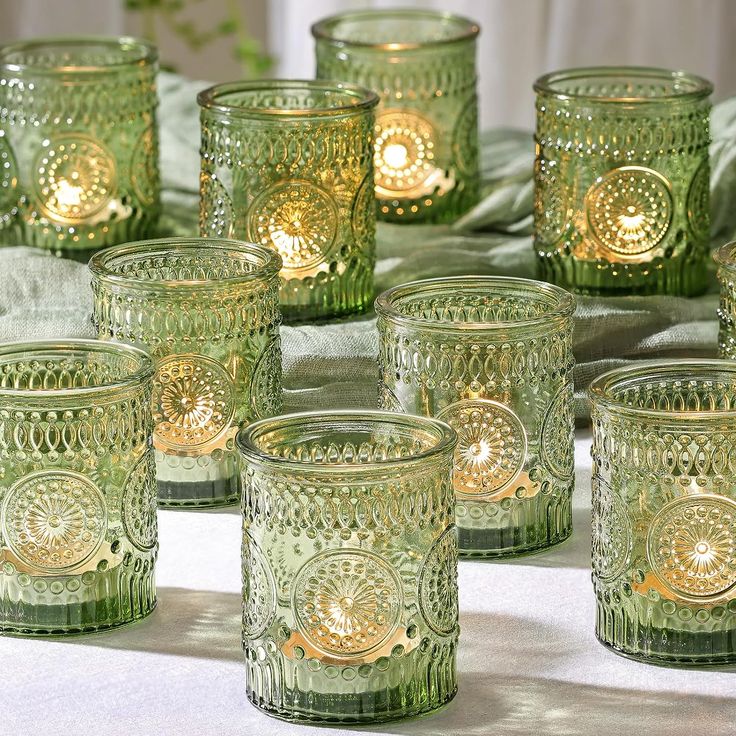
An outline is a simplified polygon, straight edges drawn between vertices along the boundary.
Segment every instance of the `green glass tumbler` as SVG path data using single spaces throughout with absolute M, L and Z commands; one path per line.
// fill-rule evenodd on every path
M 22 244 L 35 245 L 60 255 L 85 261 L 99 248 L 152 234 L 158 224 L 159 211 L 158 134 L 156 124 L 156 94 L 157 50 L 144 42 L 129 38 L 63 38 L 30 40 L 0 47 L 0 242 L 11 245 Z
M 371 88 L 381 96 L 381 104 L 376 121 L 374 155 L 376 194 L 379 219 L 397 222 L 445 222 L 454 220 L 478 202 L 480 185 L 479 171 L 476 43 L 479 27 L 468 19 L 442 12 L 414 9 L 350 11 L 321 20 L 311 28 L 316 41 L 317 77 L 343 79 Z
M 173 238 L 137 242 L 107 249 L 90 259 L 94 297 L 93 322 L 100 339 L 130 343 L 147 349 L 156 361 L 152 400 L 159 502 L 163 506 L 215 506 L 236 503 L 240 496 L 238 457 L 233 441 L 238 428 L 246 422 L 278 413 L 281 407 L 281 356 L 279 335 L 278 272 L 282 262 L 275 252 L 257 245 L 235 241 L 194 238 Z
M 0 632 L 23 635 L 62 635 L 90 632 L 126 624 L 148 615 L 156 605 L 154 567 L 158 550 L 155 469 L 151 444 L 152 422 L 150 403 L 153 363 L 147 354 L 137 348 L 88 340 L 0 344 Z
M 535 247 L 543 279 L 583 294 L 650 294 L 695 295 L 705 290 L 708 282 L 706 267 L 709 260 L 709 124 L 711 84 L 701 78 L 681 72 L 635 67 L 559 70 L 536 81 Z
M 472 276 L 413 282 L 390 289 L 376 299 L 379 335 L 379 404 L 384 409 L 437 417 L 452 426 L 459 436 L 454 462 L 454 485 L 457 498 L 457 522 L 461 555 L 480 557 L 502 557 L 539 550 L 567 539 L 572 530 L 571 498 L 574 482 L 574 433 L 572 329 L 573 297 L 558 287 L 526 279 Z
M 683 360 L 616 369 L 601 376 L 591 384 L 593 435 L 593 580 L 597 603 L 596 633 L 601 642 L 618 653 L 653 663 L 679 665 L 736 664 L 736 363 L 716 360 Z
M 200 196 L 200 234 L 204 237 L 238 237 L 276 250 L 282 258 L 280 305 L 286 321 L 321 319 L 365 311 L 373 297 L 373 271 L 375 260 L 375 214 L 371 160 L 374 111 L 379 99 L 371 91 L 336 82 L 268 80 L 222 84 L 199 93 L 202 132 Z
M 736 359 L 736 242 L 732 242 L 721 247 L 715 254 L 715 259 L 718 265 L 718 279 L 720 283 L 720 304 L 718 309 L 719 327 L 719 353 L 721 358 Z
M 243 457 L 243 640 L 248 700 L 266 713 L 286 720 L 329 723 L 371 723 L 432 712 L 453 698 L 457 690 L 456 657 L 458 634 L 457 549 L 451 476 L 455 434 L 446 424 L 429 419 L 374 411 L 336 411 L 287 415 L 255 423 L 240 431 L 236 440 Z

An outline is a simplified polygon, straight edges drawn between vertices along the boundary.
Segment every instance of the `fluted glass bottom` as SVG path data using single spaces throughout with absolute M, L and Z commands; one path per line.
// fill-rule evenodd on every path
M 560 543 L 572 534 L 572 508 L 570 491 L 560 496 L 538 496 L 527 501 L 506 499 L 498 503 L 485 503 L 458 501 L 456 512 L 460 556 L 471 558 L 492 558 L 511 557 L 536 552 Z
M 36 577 L 16 572 L 0 574 L 0 633 L 25 636 L 64 636 L 98 631 L 128 624 L 147 616 L 156 607 L 156 591 L 153 567 L 149 561 L 131 557 L 127 563 L 110 570 L 87 571 L 79 575 Z
M 332 724 L 354 724 L 382 722 L 419 716 L 435 711 L 451 701 L 457 692 L 457 677 L 455 661 L 456 639 L 447 644 L 427 637 L 414 651 L 397 656 L 383 657 L 373 662 L 349 666 L 324 664 L 315 659 L 290 660 L 278 655 L 271 657 L 258 647 L 245 647 L 247 697 L 251 703 L 269 715 L 286 721 Z

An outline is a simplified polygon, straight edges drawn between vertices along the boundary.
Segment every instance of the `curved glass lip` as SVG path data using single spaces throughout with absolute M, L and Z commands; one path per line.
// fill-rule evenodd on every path
M 395 52 L 438 47 L 473 39 L 480 33 L 480 26 L 475 22 L 463 16 L 449 12 L 417 8 L 388 8 L 348 11 L 332 15 L 319 20 L 311 26 L 311 32 L 314 39 L 327 41 L 342 47 L 355 47 Z M 396 42 L 374 43 L 350 40 L 333 35 L 330 27 L 339 22 L 347 20 L 380 19 L 392 20 L 403 17 L 410 20 L 416 18 L 441 22 L 449 21 L 465 27 L 455 36 L 421 42 Z
M 227 115 L 235 115 L 246 118 L 269 119 L 274 117 L 286 120 L 319 117 L 334 117 L 359 114 L 376 107 L 379 102 L 379 97 L 375 92 L 367 88 L 345 82 L 320 79 L 307 80 L 303 79 L 269 79 L 263 80 L 230 82 L 214 85 L 198 93 L 197 102 L 201 108 Z M 288 109 L 252 106 L 232 105 L 218 101 L 218 97 L 238 92 L 287 90 L 290 88 L 298 88 L 318 91 L 347 93 L 355 98 L 356 103 L 327 107 Z
M 259 420 L 240 429 L 236 436 L 236 445 L 247 461 L 261 466 L 301 473 L 305 472 L 335 475 L 344 474 L 362 474 L 391 471 L 422 463 L 453 451 L 457 442 L 457 434 L 446 422 L 433 418 L 378 410 L 340 409 L 336 410 L 292 413 Z M 310 421 L 319 423 L 321 429 L 333 426 L 351 424 L 365 428 L 372 424 L 401 425 L 409 429 L 434 432 L 438 440 L 434 446 L 418 454 L 402 458 L 392 458 L 379 462 L 359 463 L 323 464 L 300 461 L 264 453 L 254 441 L 257 437 L 268 432 L 291 425 L 296 426 Z
M 374 302 L 374 308 L 378 315 L 402 326 L 456 333 L 473 332 L 492 332 L 542 325 L 552 319 L 569 317 L 574 313 L 576 302 L 573 295 L 560 287 L 550 283 L 517 277 L 491 276 L 461 276 L 457 277 L 445 277 L 413 281 L 391 288 L 379 295 Z M 527 288 L 543 292 L 558 299 L 557 305 L 538 317 L 494 322 L 442 322 L 424 318 L 402 314 L 395 306 L 395 302 L 402 297 L 412 295 L 423 289 L 430 290 L 439 286 L 456 293 L 472 283 L 488 287 L 489 291 L 503 286 Z
M 656 67 L 636 66 L 596 66 L 590 67 L 571 68 L 554 71 L 539 77 L 532 86 L 536 93 L 554 97 L 559 100 L 577 99 L 595 103 L 623 103 L 635 105 L 655 104 L 664 101 L 683 101 L 700 99 L 710 96 L 713 91 L 712 83 L 700 76 L 684 71 Z M 606 77 L 604 76 L 657 77 L 668 81 L 685 80 L 695 85 L 695 89 L 650 97 L 601 96 L 579 93 L 562 92 L 554 87 L 557 82 L 575 79 L 584 79 L 588 77 Z
M 34 353 L 40 356 L 53 352 L 61 355 L 67 351 L 70 358 L 81 353 L 101 353 L 126 358 L 135 358 L 140 366 L 124 378 L 99 385 L 57 389 L 19 389 L 0 386 L 0 399 L 56 399 L 86 397 L 138 388 L 145 382 L 153 378 L 154 364 L 150 354 L 139 348 L 123 343 L 89 339 L 63 339 L 61 340 L 38 340 L 22 342 L 0 342 L 0 358 L 7 358 L 17 354 L 19 360 L 32 361 Z
M 675 411 L 635 407 L 612 397 L 609 391 L 614 387 L 621 387 L 627 382 L 636 383 L 648 378 L 653 381 L 675 374 L 691 373 L 693 378 L 707 380 L 708 373 L 717 374 L 730 373 L 736 386 L 736 361 L 720 359 L 688 359 L 664 361 L 646 361 L 636 365 L 619 367 L 603 373 L 591 382 L 588 392 L 591 401 L 595 404 L 618 413 L 641 418 L 655 418 L 660 420 L 686 420 L 693 422 L 704 420 L 721 419 L 736 420 L 736 408 L 725 410 Z
M 156 63 L 158 59 L 158 50 L 156 46 L 142 39 L 130 36 L 92 36 L 42 37 L 0 45 L 0 69 L 4 71 L 19 72 L 31 72 L 41 75 L 78 74 L 82 75 L 110 73 L 142 64 L 149 65 Z M 10 62 L 5 60 L 6 54 L 41 49 L 46 46 L 67 46 L 71 49 L 77 47 L 81 50 L 88 45 L 101 45 L 126 52 L 137 48 L 137 53 L 131 53 L 129 58 L 113 63 L 91 66 L 72 65 L 44 66 L 34 64 Z
M 731 241 L 714 250 L 713 257 L 718 265 L 730 271 L 736 271 L 736 241 Z
M 94 278 L 102 283 L 119 287 L 140 289 L 148 291 L 194 291 L 246 284 L 257 280 L 270 279 L 277 276 L 282 267 L 282 257 L 274 250 L 254 243 L 225 239 L 213 238 L 181 237 L 136 241 L 107 248 L 93 255 L 88 263 L 88 267 Z M 244 274 L 210 280 L 204 279 L 180 280 L 154 280 L 125 275 L 115 272 L 111 266 L 112 262 L 119 258 L 140 256 L 149 257 L 158 254 L 175 254 L 176 252 L 189 251 L 196 253 L 217 251 L 234 254 L 255 256 L 263 259 L 263 265 L 255 270 Z

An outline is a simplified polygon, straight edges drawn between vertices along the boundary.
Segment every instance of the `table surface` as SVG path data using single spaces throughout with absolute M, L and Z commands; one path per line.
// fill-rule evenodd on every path
M 471 734 L 596 735 L 636 733 L 673 736 L 705 733 L 711 736 L 736 733 L 736 673 L 658 668 L 630 661 L 606 651 L 593 637 L 594 602 L 590 576 L 590 481 L 589 434 L 580 433 L 576 445 L 577 476 L 573 537 L 553 551 L 508 562 L 461 561 L 460 570 L 461 643 L 459 649 L 459 692 L 454 701 L 437 714 L 417 720 L 351 730 L 292 725 L 266 717 L 246 702 L 240 644 L 240 516 L 235 508 L 217 512 L 161 511 L 158 572 L 158 609 L 142 623 L 115 631 L 61 640 L 0 639 L 0 669 L 4 674 L 0 695 L 0 735 L 97 733 L 112 736 L 167 734 L 206 736 L 357 733 L 442 735 Z

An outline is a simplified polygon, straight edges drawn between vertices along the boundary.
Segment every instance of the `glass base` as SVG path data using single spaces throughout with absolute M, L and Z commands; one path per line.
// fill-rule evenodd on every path
M 23 574 L 0 575 L 0 633 L 8 635 L 49 637 L 56 636 L 70 636 L 101 631 L 126 625 L 148 616 L 156 607 L 156 593 L 154 577 L 146 562 L 144 571 L 138 572 L 122 566 L 105 572 L 89 571 L 80 576 L 36 577 L 26 582 Z
M 240 500 L 240 481 L 238 476 L 233 476 L 229 478 L 220 478 L 209 481 L 195 482 L 157 481 L 159 507 L 166 508 L 208 508 L 238 504 Z
M 719 667 L 736 665 L 736 623 L 731 622 L 732 627 L 705 631 L 693 631 L 657 626 L 652 619 L 657 617 L 647 613 L 649 605 L 644 602 L 639 617 L 631 615 L 621 608 L 598 600 L 597 605 L 596 636 L 600 643 L 616 653 L 631 659 L 647 663 L 675 667 Z M 732 614 L 724 618 L 724 623 L 733 618 Z M 693 620 L 694 627 L 699 625 Z
M 659 258 L 647 263 L 612 263 L 601 261 L 576 259 L 568 253 L 538 251 L 538 278 L 579 294 L 595 296 L 649 295 L 696 296 L 705 292 L 710 280 L 707 269 L 708 255 L 705 247 L 702 252 L 686 254 L 673 259 Z
M 514 557 L 538 552 L 563 542 L 572 534 L 572 509 L 571 502 L 572 488 L 558 496 L 537 496 L 530 500 L 516 502 L 506 509 L 500 511 L 497 503 L 459 502 L 458 507 L 462 515 L 458 515 L 457 522 L 459 553 L 462 558 L 499 558 Z M 498 512 L 490 517 L 485 513 L 475 520 L 471 513 L 476 509 Z

